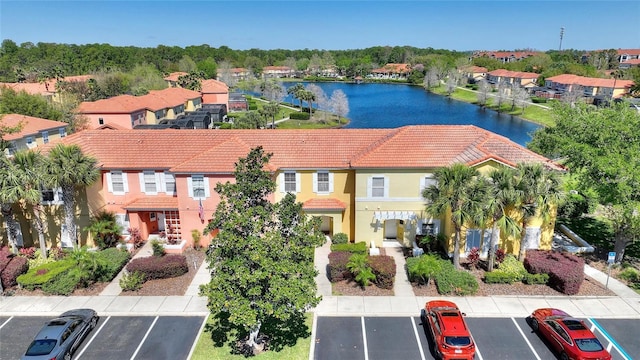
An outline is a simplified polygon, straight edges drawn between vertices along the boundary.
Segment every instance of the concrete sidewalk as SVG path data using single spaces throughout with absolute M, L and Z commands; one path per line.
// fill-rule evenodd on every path
M 61 296 L 0 296 L 0 316 L 55 316 L 69 309 L 88 307 L 95 309 L 101 316 L 120 315 L 192 315 L 205 316 L 209 313 L 206 305 L 207 299 L 198 295 L 199 284 L 209 283 L 210 274 L 205 261 L 197 271 L 191 285 L 184 296 L 118 296 L 119 292 L 113 287 L 106 289 L 98 296 L 65 297 Z M 640 319 L 640 295 L 615 279 L 609 278 L 608 287 L 618 296 L 594 297 L 564 296 L 539 296 L 437 297 L 454 301 L 470 317 L 525 317 L 535 309 L 543 307 L 555 307 L 560 308 L 575 316 L 582 317 Z M 375 297 L 332 296 L 330 283 L 327 276 L 328 260 L 331 245 L 328 243 L 315 250 L 315 266 L 319 273 L 316 279 L 319 293 L 323 298 L 319 306 L 312 310 L 316 315 L 327 316 L 418 316 L 420 310 L 426 302 L 435 298 L 414 296 L 404 270 L 405 260 L 401 248 L 385 248 L 386 253 L 394 258 L 398 269 L 394 289 L 395 296 Z M 586 265 L 584 273 L 604 285 L 607 279 L 607 275 Z M 141 256 L 150 256 L 150 249 L 143 248 L 137 253 Z M 111 285 L 118 286 L 118 280 L 114 279 Z

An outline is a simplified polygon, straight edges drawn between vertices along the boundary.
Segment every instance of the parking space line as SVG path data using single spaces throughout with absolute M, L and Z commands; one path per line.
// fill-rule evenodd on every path
M 104 322 L 101 322 L 101 326 L 94 332 L 89 341 L 85 344 L 80 353 L 79 353 L 73 358 L 79 359 L 97 336 L 104 327 L 111 317 L 110 315 Z
M 527 338 L 524 333 L 520 327 L 517 323 L 515 319 L 515 318 L 512 317 L 511 319 L 525 341 L 533 353 L 537 360 L 541 360 L 541 359 L 535 350 L 530 342 Z
M 13 320 L 13 316 L 9 317 L 1 326 L 0 324 L 0 329 L 2 329 L 12 318 Z
M 479 360 L 483 360 L 483 358 L 477 345 L 477 342 L 476 344 L 476 353 L 479 359 Z M 475 344 L 475 339 L 474 342 Z
M 364 317 L 361 317 L 361 322 L 363 338 L 363 342 L 364 358 L 366 360 L 368 360 L 368 350 L 367 339 L 366 334 L 365 321 Z
M 596 320 L 592 318 L 588 318 L 592 325 L 591 329 L 592 333 L 596 328 L 609 342 L 609 346 L 607 346 L 607 350 L 611 353 L 611 347 L 615 348 L 626 360 L 632 360 L 632 357 L 626 353 L 626 352 L 613 338 Z
M 141 340 L 140 343 L 133 354 L 131 358 L 131 360 L 134 360 L 145 341 L 151 331 L 159 318 L 157 315 L 147 331 L 144 336 Z
M 413 327 L 416 338 L 416 339 L 421 357 L 422 360 L 426 360 L 425 356 L 421 343 L 418 331 L 413 317 L 411 317 L 409 318 Z
M 195 338 L 189 353 L 187 359 L 191 359 L 197 345 L 200 336 L 204 335 L 204 329 L 205 327 L 207 322 L 208 316 L 205 316 L 201 325 L 200 329 L 197 334 L 196 338 Z
M 310 348 L 309 355 L 309 360 L 313 360 L 315 355 L 315 344 L 316 340 L 317 322 L 317 313 L 314 312 L 312 323 L 311 336 Z

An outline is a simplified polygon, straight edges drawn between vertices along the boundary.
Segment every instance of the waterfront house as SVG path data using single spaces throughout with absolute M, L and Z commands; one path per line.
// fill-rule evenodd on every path
M 563 74 L 551 77 L 545 79 L 545 87 L 550 91 L 562 93 L 573 91 L 580 91 L 584 97 L 589 98 L 600 96 L 607 99 L 623 97 L 629 93 L 629 89 L 633 85 L 633 81 L 617 79 L 613 78 L 609 79 L 584 77 L 571 74 Z M 542 93 L 537 96 L 545 96 Z
M 33 149 L 41 145 L 47 144 L 51 142 L 56 142 L 67 135 L 66 130 L 68 123 L 17 114 L 5 114 L 0 116 L 0 128 L 17 128 L 18 131 L 12 133 L 4 134 L 2 140 L 8 144 L 5 150 L 5 155 L 9 156 L 17 151 L 22 150 Z

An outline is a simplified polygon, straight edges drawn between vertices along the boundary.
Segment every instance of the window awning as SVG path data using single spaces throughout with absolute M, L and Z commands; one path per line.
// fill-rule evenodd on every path
M 145 211 L 168 210 L 178 210 L 178 201 L 177 197 L 167 196 L 155 196 L 151 197 L 144 197 L 138 198 L 126 204 L 123 208 L 129 211 Z
M 418 216 L 414 212 L 410 211 L 374 211 L 374 219 L 378 221 L 390 220 L 394 219 L 401 220 L 415 220 Z

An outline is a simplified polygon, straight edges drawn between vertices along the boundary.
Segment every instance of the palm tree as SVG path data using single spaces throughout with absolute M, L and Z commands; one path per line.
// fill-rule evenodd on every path
M 77 187 L 83 188 L 89 186 L 97 180 L 100 174 L 96 159 L 84 155 L 78 145 L 70 145 L 58 144 L 53 148 L 49 154 L 49 169 L 53 186 L 61 188 L 62 192 L 62 198 L 64 209 L 64 223 L 66 227 L 66 234 L 69 240 L 73 242 L 74 246 L 80 247 L 75 221 L 75 202 L 74 193 Z
M 46 163 L 47 159 L 42 155 L 38 153 L 30 151 L 20 151 L 15 154 L 12 160 L 2 160 L 8 163 L 2 167 L 2 197 L 10 202 L 21 203 L 26 210 L 27 206 L 31 207 L 33 214 L 34 225 L 38 235 L 39 242 L 42 258 L 47 259 L 47 250 L 45 236 L 45 225 L 43 219 L 43 209 L 41 201 L 42 197 L 42 188 L 47 187 L 46 170 Z
M 315 102 L 315 95 L 314 93 L 310 91 L 305 89 L 300 92 L 299 97 L 302 100 L 300 101 L 304 101 L 308 102 L 309 106 L 309 111 L 311 117 L 313 115 L 313 111 L 312 106 L 314 100 Z
M 6 169 L 10 164 L 9 159 L 3 156 L 0 156 L 0 211 L 7 225 L 7 231 L 8 241 L 12 251 L 12 253 L 17 254 L 18 250 L 17 245 L 18 225 L 13 212 L 13 205 L 16 201 L 6 189 L 9 189 L 10 179 L 8 175 L 12 174 Z
M 509 211 L 512 211 L 516 201 L 515 178 L 515 173 L 514 169 L 506 167 L 501 167 L 490 172 L 488 176 L 492 185 L 491 190 L 491 194 L 486 205 L 486 214 L 490 217 L 493 224 L 489 248 L 488 271 L 492 271 L 494 267 L 496 250 L 496 246 L 499 238 L 499 231 L 504 233 L 509 236 L 515 237 L 522 231 L 515 217 L 509 215 Z
M 523 262 L 526 255 L 526 226 L 534 217 L 541 217 L 545 223 L 551 218 L 553 209 L 559 205 L 563 198 L 563 194 L 561 191 L 560 180 L 557 173 L 547 170 L 539 163 L 522 163 L 517 165 L 516 174 L 516 204 L 515 208 L 520 212 L 522 235 L 520 244 L 519 259 Z
M 292 95 L 292 96 L 300 101 L 300 108 L 302 112 L 302 105 L 303 101 L 301 97 L 300 98 L 301 92 L 305 90 L 305 87 L 300 83 L 298 83 L 293 86 L 289 87 L 287 90 L 287 94 Z
M 437 169 L 434 173 L 434 178 L 437 183 L 424 189 L 422 195 L 427 202 L 426 207 L 426 212 L 433 216 L 440 217 L 450 213 L 455 233 L 454 242 L 453 263 L 456 268 L 460 268 L 460 256 L 459 252 L 462 226 L 467 223 L 472 223 L 476 222 L 478 213 L 485 198 L 481 184 L 478 184 L 477 179 L 480 173 L 475 169 L 459 163 L 448 167 Z

